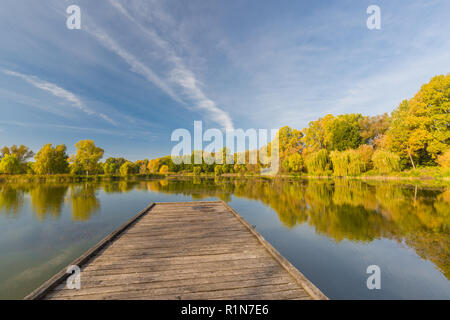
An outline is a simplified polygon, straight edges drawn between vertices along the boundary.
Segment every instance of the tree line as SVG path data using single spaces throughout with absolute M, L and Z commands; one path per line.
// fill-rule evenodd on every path
M 308 127 L 301 130 L 291 128 L 287 126 L 280 128 L 277 134 L 281 167 L 278 173 L 305 173 L 313 175 L 332 175 L 340 176 L 357 175 L 370 171 L 384 174 L 422 166 L 442 166 L 447 173 L 450 168 L 450 74 L 435 76 L 426 84 L 409 100 L 404 100 L 390 115 L 386 113 L 374 116 L 364 116 L 360 114 L 327 115 L 309 123 Z M 161 170 L 173 172 L 214 173 L 218 175 L 225 173 L 259 173 L 262 165 L 247 164 L 234 164 L 210 165 L 205 163 L 200 165 L 184 164 L 176 165 L 172 163 L 171 158 L 167 157 L 151 160 L 149 170 L 154 173 Z M 223 149 L 223 157 L 234 157 L 234 163 L 237 163 L 238 154 L 230 155 L 228 150 Z M 245 158 L 247 163 L 249 158 L 250 151 L 245 151 Z M 270 142 L 266 150 L 270 155 Z
M 102 162 L 100 161 L 104 154 L 104 150 L 96 146 L 94 140 L 83 140 L 76 143 L 76 153 L 70 157 L 67 153 L 67 148 L 64 144 L 55 146 L 48 144 L 44 145 L 36 154 L 26 146 L 22 145 L 18 148 L 15 144 L 11 147 L 3 147 L 1 150 L 0 173 L 7 174 L 29 174 L 46 175 L 61 174 L 84 175 L 96 175 L 100 174 L 113 175 L 119 175 L 144 174 L 149 172 L 147 168 L 148 160 L 141 160 L 134 162 L 121 158 L 115 158 L 111 157 Z M 34 157 L 34 161 L 27 161 Z
M 334 175 L 339 176 L 358 175 L 365 172 L 371 171 L 383 174 L 421 166 L 435 166 L 439 165 L 448 171 L 450 167 L 450 74 L 433 77 L 429 83 L 423 85 L 411 100 L 404 100 L 392 113 L 373 116 L 364 116 L 360 114 L 327 115 L 309 123 L 308 127 L 300 130 L 285 126 L 278 130 L 280 164 L 279 173 L 306 173 L 312 175 Z M 257 150 L 246 151 L 244 155 L 236 153 L 232 154 L 226 149 L 222 149 L 223 159 L 234 159 L 234 164 L 209 164 L 205 161 L 201 164 L 175 164 L 169 156 L 150 160 L 146 159 L 133 162 L 122 158 L 109 158 L 101 162 L 105 150 L 96 146 L 93 140 L 82 140 L 76 144 L 76 153 L 69 158 L 65 144 L 54 147 L 50 144 L 45 145 L 35 154 L 25 145 L 1 148 L 0 174 L 60 174 L 91 175 L 95 174 L 122 175 L 157 173 L 192 173 L 196 175 L 208 173 L 219 175 L 230 173 L 247 174 L 258 174 L 263 166 L 259 164 L 249 164 L 250 153 Z M 237 164 L 236 159 L 243 155 L 246 160 L 245 164 Z M 265 149 L 270 154 L 271 142 Z M 34 156 L 35 162 L 27 161 Z M 191 156 L 193 161 L 195 150 Z

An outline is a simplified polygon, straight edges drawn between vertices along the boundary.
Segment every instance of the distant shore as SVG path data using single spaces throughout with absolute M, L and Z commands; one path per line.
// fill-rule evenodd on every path
M 343 179 L 354 180 L 385 181 L 408 182 L 441 182 L 445 184 L 450 183 L 450 175 L 447 173 L 444 174 L 435 170 L 431 171 L 425 169 L 421 171 L 417 170 L 413 172 L 409 171 L 383 175 L 372 173 L 353 176 L 317 175 L 299 174 L 280 174 L 272 176 L 268 175 L 230 173 L 219 175 L 212 173 L 202 173 L 196 176 L 192 172 L 184 173 L 158 173 L 123 175 L 79 175 L 67 174 L 45 175 L 29 175 L 25 174 L 13 175 L 0 175 L 0 183 L 5 182 L 85 182 L 118 181 L 140 181 L 150 179 L 181 178 L 219 178 L 252 179 L 256 178 L 265 179 L 319 179 L 338 180 Z
M 137 174 L 124 176 L 120 175 L 78 175 L 66 174 L 44 175 L 29 175 L 25 174 L 15 175 L 0 175 L 0 182 L 44 182 L 48 181 L 53 182 L 82 182 L 87 181 L 91 182 L 100 181 L 110 181 L 133 180 L 159 179 L 167 177 L 166 174 L 156 174 Z

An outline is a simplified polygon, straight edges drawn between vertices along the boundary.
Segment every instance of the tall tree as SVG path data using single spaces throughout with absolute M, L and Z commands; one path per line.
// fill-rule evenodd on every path
M 75 145 L 77 149 L 76 154 L 69 159 L 71 163 L 71 169 L 72 173 L 79 173 L 83 172 L 87 175 L 96 173 L 98 169 L 99 165 L 99 161 L 103 156 L 104 150 L 96 146 L 93 140 L 82 140 Z
M 335 120 L 335 117 L 331 114 L 326 115 L 326 116 L 315 121 L 311 121 L 309 124 L 309 127 L 303 129 L 303 133 L 304 135 L 303 140 L 305 147 L 305 152 L 306 154 L 319 151 L 319 150 L 327 148 L 328 140 L 328 128 L 330 124 Z
M 438 156 L 450 148 L 450 73 L 446 76 L 442 75 L 432 78 L 430 82 L 422 86 L 420 91 L 409 101 L 404 100 L 392 114 L 392 123 L 390 129 L 386 132 L 387 145 L 392 151 L 409 160 L 414 168 L 416 163 L 423 164 L 427 164 L 436 160 Z
M 359 124 L 361 132 L 361 138 L 363 139 L 363 143 L 373 145 L 375 140 L 379 139 L 382 135 L 386 133 L 390 125 L 390 121 L 391 119 L 388 113 L 385 113 L 381 115 L 371 116 L 364 116 L 359 119 Z
M 21 144 L 18 148 L 17 145 L 14 145 L 10 147 L 4 146 L 1 150 L 2 158 L 6 155 L 15 155 L 18 160 L 20 163 L 24 163 L 30 158 L 34 156 L 34 154 L 32 150 L 31 150 L 27 147 Z
M 303 146 L 302 138 L 304 134 L 299 130 L 290 128 L 289 126 L 285 126 L 280 128 L 276 136 L 279 140 L 279 144 L 280 158 L 283 158 L 291 154 L 298 153 L 302 150 Z
M 356 149 L 362 143 L 362 139 L 360 131 L 359 120 L 363 117 L 359 114 L 346 114 L 338 116 L 326 126 L 326 145 L 329 150 L 334 150 L 343 151 L 349 149 Z
M 68 156 L 66 152 L 67 149 L 65 145 L 59 145 L 54 148 L 51 144 L 45 144 L 41 149 L 36 155 L 35 158 L 36 162 L 35 162 L 33 167 L 34 171 L 38 174 L 49 174 L 68 173 Z
M 119 173 L 120 168 L 123 164 L 127 162 L 127 160 L 121 157 L 119 158 L 109 157 L 105 162 L 103 165 L 103 167 L 105 174 L 115 174 Z
M 7 174 L 19 174 L 21 169 L 19 161 L 15 155 L 13 155 L 5 154 L 2 158 L 0 162 L 0 173 Z

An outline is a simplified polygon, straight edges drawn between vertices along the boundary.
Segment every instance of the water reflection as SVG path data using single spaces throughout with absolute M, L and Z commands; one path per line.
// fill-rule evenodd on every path
M 60 185 L 38 184 L 33 188 L 29 191 L 30 195 L 31 205 L 37 219 L 42 221 L 46 219 L 48 215 L 54 218 L 59 218 L 63 205 L 64 200 L 68 189 L 68 185 Z
M 434 188 L 422 188 L 415 186 L 404 186 L 392 183 L 367 183 L 356 180 L 341 180 L 291 181 L 256 179 L 238 179 L 234 180 L 221 178 L 209 179 L 188 179 L 141 181 L 130 181 L 72 184 L 39 183 L 35 184 L 0 184 L 0 213 L 9 217 L 13 217 L 19 214 L 25 196 L 29 196 L 32 209 L 37 221 L 45 221 L 48 217 L 58 219 L 65 204 L 71 208 L 71 218 L 75 221 L 86 221 L 100 209 L 99 192 L 107 194 L 124 193 L 134 190 L 189 196 L 196 200 L 214 197 L 230 202 L 232 196 L 257 200 L 272 208 L 276 212 L 283 225 L 289 228 L 305 223 L 314 228 L 317 233 L 324 235 L 338 242 L 345 240 L 361 242 L 370 242 L 376 239 L 386 238 L 395 240 L 414 249 L 419 256 L 433 262 L 446 277 L 450 280 L 450 190 L 444 187 Z
M 72 206 L 72 219 L 76 221 L 84 221 L 89 220 L 92 214 L 100 209 L 100 203 L 96 195 L 97 186 L 93 184 L 85 184 L 81 185 L 70 185 L 70 202 Z
M 23 192 L 22 188 L 18 188 L 18 186 L 12 186 L 8 184 L 0 184 L 0 212 L 1 212 L 7 215 L 16 215 L 19 213 L 21 206 L 23 202 L 23 196 L 24 192 Z

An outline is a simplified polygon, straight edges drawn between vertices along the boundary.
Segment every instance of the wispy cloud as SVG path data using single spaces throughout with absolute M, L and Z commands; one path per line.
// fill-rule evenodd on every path
M 85 106 L 77 96 L 70 92 L 60 87 L 55 84 L 42 80 L 35 76 L 30 75 L 26 75 L 21 73 L 9 70 L 3 70 L 3 73 L 7 75 L 18 77 L 24 80 L 35 87 L 48 92 L 55 96 L 63 99 L 70 103 L 73 106 L 90 115 L 94 114 L 94 112 Z
M 174 92 L 153 70 L 138 59 L 132 54 L 123 48 L 119 45 L 109 36 L 104 32 L 99 29 L 90 27 L 92 28 L 85 28 L 88 32 L 98 40 L 103 46 L 117 54 L 120 57 L 131 67 L 131 71 L 141 75 L 154 84 L 176 101 L 182 103 L 182 102 Z
M 61 131 L 65 131 L 69 130 L 86 133 L 100 134 L 103 135 L 120 136 L 141 135 L 143 134 L 150 135 L 151 133 L 147 131 L 123 130 L 120 131 L 116 130 L 111 130 L 99 128 L 86 127 L 69 125 L 49 123 L 35 123 L 19 121 L 6 121 L 0 120 L 0 124 L 7 125 L 18 126 L 26 128 L 34 127 L 35 128 L 49 128 L 60 129 Z
M 36 76 L 23 74 L 15 71 L 4 69 L 3 73 L 7 75 L 17 77 L 22 79 L 33 86 L 44 91 L 48 92 L 54 96 L 62 99 L 69 103 L 71 106 L 76 108 L 89 115 L 97 115 L 104 120 L 116 126 L 116 123 L 110 117 L 102 113 L 98 113 L 92 110 L 83 103 L 80 98 L 71 92 L 53 83 L 43 80 Z
M 193 71 L 186 67 L 181 57 L 177 55 L 175 51 L 169 43 L 158 35 L 156 31 L 145 26 L 129 13 L 127 9 L 116 0 L 110 0 L 111 5 L 138 27 L 145 36 L 164 53 L 165 62 L 170 64 L 171 68 L 168 73 L 167 81 L 160 77 L 149 67 L 130 53 L 122 48 L 110 37 L 106 33 L 99 30 L 88 29 L 88 32 L 94 36 L 106 47 L 117 54 L 131 66 L 133 72 L 143 75 L 148 80 L 160 88 L 176 101 L 188 107 L 189 104 L 180 98 L 171 87 L 168 82 L 177 85 L 181 90 L 181 95 L 193 103 L 195 108 L 203 113 L 214 122 L 219 124 L 224 128 L 233 128 L 233 122 L 228 113 L 218 107 L 216 103 L 206 95 L 200 87 L 199 83 Z

